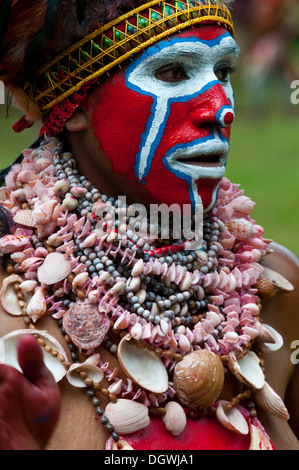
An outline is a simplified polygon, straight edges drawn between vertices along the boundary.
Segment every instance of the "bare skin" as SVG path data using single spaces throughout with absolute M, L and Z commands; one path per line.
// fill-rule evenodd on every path
M 59 384 L 61 395 L 61 410 L 59 424 L 55 427 L 59 404 L 56 386 L 36 357 L 38 355 L 31 337 L 27 337 L 20 350 L 20 359 L 24 365 L 24 376 L 5 366 L 0 367 L 0 384 L 1 396 L 9 398 L 3 408 L 1 405 L 1 413 L 7 413 L 1 416 L 0 429 L 1 437 L 0 442 L 3 449 L 32 449 L 103 450 L 109 434 L 97 420 L 94 408 L 82 390 L 72 388 L 65 379 Z M 267 257 L 265 264 L 281 273 L 293 283 L 295 289 L 293 293 L 273 298 L 263 309 L 262 319 L 277 329 L 284 336 L 284 346 L 280 351 L 266 356 L 266 373 L 267 381 L 286 402 L 291 417 L 288 423 L 259 411 L 258 416 L 268 433 L 276 449 L 281 450 L 299 450 L 298 431 L 299 414 L 298 399 L 299 379 L 298 368 L 291 363 L 290 356 L 293 351 L 290 347 L 292 341 L 299 339 L 299 323 L 296 316 L 298 310 L 299 274 L 299 262 L 297 258 L 282 247 L 272 244 L 275 252 Z M 13 330 L 24 327 L 22 319 L 12 317 L 1 310 L 1 336 Z M 48 317 L 41 320 L 38 329 L 46 329 L 64 344 L 63 338 L 53 318 Z M 36 417 L 45 416 L 49 411 L 53 413 L 52 418 L 48 420 L 46 430 L 33 424 Z M 235 383 L 227 383 L 220 398 L 229 399 L 236 393 Z M 111 367 L 118 366 L 116 359 L 105 351 L 100 350 L 102 357 L 110 361 Z M 28 354 L 28 348 L 34 350 L 34 354 Z M 15 432 L 16 428 L 22 431 L 19 433 Z M 1 281 L 6 274 L 2 273 Z M 101 405 L 105 406 L 104 398 Z M 23 352 L 26 346 L 27 353 Z

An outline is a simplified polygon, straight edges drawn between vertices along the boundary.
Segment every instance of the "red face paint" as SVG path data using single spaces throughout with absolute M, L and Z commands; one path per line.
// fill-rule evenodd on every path
M 144 194 L 148 196 L 147 200 L 153 203 L 180 204 L 194 204 L 203 202 L 205 209 L 212 207 L 218 185 L 223 175 L 227 156 L 230 127 L 234 117 L 233 110 L 233 97 L 229 81 L 219 81 L 218 67 L 222 67 L 221 78 L 226 62 L 228 67 L 235 60 L 238 48 L 232 38 L 224 28 L 216 26 L 201 26 L 177 35 L 150 48 L 124 70 L 115 74 L 99 87 L 95 95 L 93 118 L 94 131 L 102 151 L 110 162 L 114 173 L 123 177 L 123 195 L 136 192 L 136 201 L 143 203 L 137 196 L 138 188 L 141 184 Z M 168 70 L 174 64 L 185 71 L 185 78 L 172 82 L 173 70 Z M 162 70 L 162 74 L 156 74 L 157 70 Z

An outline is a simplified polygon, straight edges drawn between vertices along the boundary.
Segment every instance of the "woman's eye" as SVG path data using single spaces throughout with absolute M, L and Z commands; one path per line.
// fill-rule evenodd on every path
M 222 63 L 220 64 L 219 64 L 215 67 L 214 72 L 219 81 L 220 81 L 223 83 L 227 83 L 229 79 L 229 77 L 234 71 L 234 69 L 227 63 Z
M 187 75 L 185 70 L 182 65 L 175 63 L 174 63 L 162 67 L 155 71 L 155 78 L 162 81 L 167 82 L 176 83 L 190 78 Z

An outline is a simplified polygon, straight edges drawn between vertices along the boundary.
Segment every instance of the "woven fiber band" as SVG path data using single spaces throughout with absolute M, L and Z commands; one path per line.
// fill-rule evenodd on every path
M 36 104 L 43 114 L 59 103 L 78 91 L 89 82 L 92 82 L 115 67 L 147 47 L 170 35 L 189 27 L 204 22 L 214 22 L 224 25 L 234 35 L 233 21 L 229 10 L 222 0 L 174 0 L 168 1 L 154 0 L 135 9 L 100 28 L 69 48 L 45 66 L 37 75 L 36 79 L 25 85 L 25 90 Z

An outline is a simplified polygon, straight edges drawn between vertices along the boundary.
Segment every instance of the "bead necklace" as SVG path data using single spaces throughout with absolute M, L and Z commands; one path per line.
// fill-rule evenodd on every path
M 77 171 L 74 156 L 63 151 L 61 143 L 55 139 L 46 139 L 39 148 L 25 151 L 23 162 L 11 170 L 6 180 L 4 204 L 11 212 L 15 223 L 11 234 L 0 239 L 0 249 L 2 254 L 11 256 L 8 269 L 18 300 L 18 308 L 30 329 L 35 330 L 39 319 L 47 314 L 56 319 L 66 339 L 74 363 L 80 363 L 80 355 L 75 350 L 83 351 L 96 360 L 95 366 L 111 384 L 107 390 L 88 377 L 84 363 L 77 373 L 83 380 L 101 421 L 112 434 L 114 441 L 118 441 L 120 432 L 112 410 L 103 411 L 95 394 L 99 390 L 116 406 L 121 406 L 124 400 L 142 405 L 153 412 L 158 411 L 167 421 L 165 404 L 174 402 L 193 418 L 210 410 L 224 409 L 225 420 L 219 410 L 216 414 L 221 423 L 228 428 L 228 412 L 265 385 L 261 361 L 251 349 L 256 338 L 269 340 L 270 334 L 259 318 L 260 301 L 255 287 L 263 270 L 258 263 L 267 250 L 267 244 L 262 237 L 264 231 L 249 217 L 254 205 L 237 186 L 224 179 L 221 184 L 216 205 L 204 218 L 202 247 L 195 251 L 188 250 L 185 239 L 157 243 L 140 236 L 119 221 L 115 222 L 115 216 L 125 210 L 128 223 L 128 208 L 112 198 L 102 195 L 96 187 Z M 219 384 L 214 391 L 211 383 L 207 399 L 194 403 L 195 390 L 186 400 L 187 379 L 181 380 L 191 356 L 195 363 L 205 361 L 210 372 L 218 374 Z M 229 403 L 217 405 L 217 399 L 221 391 L 227 370 L 239 379 L 243 390 Z M 102 362 L 96 352 L 101 343 L 118 357 L 121 366 L 128 378 L 126 384 Z M 166 380 L 160 388 L 143 377 L 139 378 L 140 368 L 150 361 Z M 41 338 L 39 342 L 71 370 L 72 368 L 65 357 Z M 257 369 L 258 383 L 252 382 L 243 371 L 249 366 Z M 6 311 L 5 295 L 10 284 L 9 279 L 1 293 L 2 304 Z M 119 344 L 112 344 L 109 332 L 119 333 Z M 141 430 L 148 422 L 145 417 L 139 425 Z M 136 219 L 134 224 L 143 224 L 149 221 Z M 248 365 L 242 369 L 242 362 L 246 360 Z M 137 371 L 132 366 L 137 361 Z M 21 280 L 16 284 L 15 275 Z

